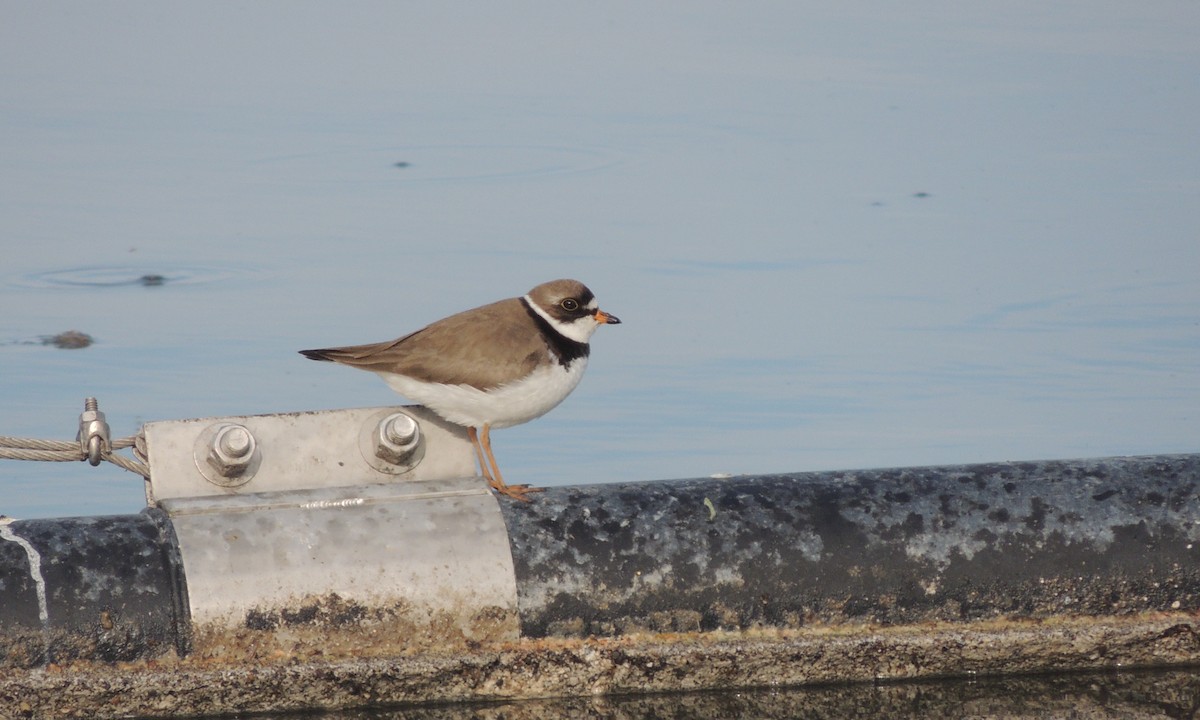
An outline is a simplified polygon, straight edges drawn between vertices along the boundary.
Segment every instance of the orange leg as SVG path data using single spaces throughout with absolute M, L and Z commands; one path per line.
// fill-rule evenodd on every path
M 542 488 L 535 488 L 528 485 L 508 485 L 504 482 L 493 454 L 490 442 L 490 425 L 484 424 L 478 444 L 486 455 L 490 465 L 490 478 L 488 470 L 484 469 L 484 475 L 489 481 L 489 485 L 499 493 L 509 496 L 522 501 L 529 502 L 530 500 L 526 495 L 531 492 L 541 492 Z M 480 459 L 481 469 L 484 464 L 482 455 Z
M 493 454 L 490 442 L 490 426 L 486 424 L 482 427 L 481 443 L 489 464 L 490 475 L 494 480 L 493 487 L 502 492 L 507 486 L 504 482 Z
M 495 487 L 494 481 L 484 456 L 484 452 L 479 439 L 476 428 L 472 426 L 467 426 L 468 437 L 472 444 L 482 475 L 491 487 Z

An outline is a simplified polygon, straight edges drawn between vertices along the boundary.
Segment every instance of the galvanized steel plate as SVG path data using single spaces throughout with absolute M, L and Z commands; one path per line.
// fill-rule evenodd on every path
M 151 506 L 169 498 L 216 496 L 321 487 L 342 487 L 385 482 L 406 482 L 471 476 L 476 473 L 473 451 L 464 428 L 449 424 L 421 406 L 369 408 L 151 422 L 144 426 L 151 471 L 147 500 Z M 359 443 L 365 428 L 400 410 L 417 419 L 424 440 L 423 457 L 411 470 L 401 472 L 380 468 L 380 463 L 366 459 Z M 253 467 L 253 477 L 245 481 L 217 481 L 206 476 L 201 455 L 205 440 L 216 426 L 230 423 L 244 426 L 253 434 L 259 455 Z
M 192 618 L 197 627 L 253 627 L 253 619 L 284 616 L 325 597 L 353 604 L 361 613 L 384 607 L 415 625 L 452 621 L 469 637 L 471 626 L 482 618 L 491 623 L 488 632 L 494 637 L 501 622 L 500 636 L 517 639 L 515 576 L 506 531 L 497 501 L 480 478 L 468 478 L 204 498 L 162 500 L 174 526 L 188 583 Z

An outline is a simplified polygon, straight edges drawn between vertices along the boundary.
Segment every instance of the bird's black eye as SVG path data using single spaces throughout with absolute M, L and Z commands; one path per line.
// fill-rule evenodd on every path
M 580 306 L 579 302 L 573 298 L 566 298 L 560 302 L 560 307 L 569 312 L 574 312 L 578 310 Z

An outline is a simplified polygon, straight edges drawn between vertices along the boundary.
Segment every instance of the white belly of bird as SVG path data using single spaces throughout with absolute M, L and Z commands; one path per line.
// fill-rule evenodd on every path
M 523 379 L 485 391 L 466 385 L 453 385 L 425 382 L 401 375 L 389 373 L 379 373 L 393 390 L 425 406 L 450 422 L 464 426 L 502 428 L 524 423 L 541 416 L 561 403 L 577 386 L 587 365 L 587 357 L 575 359 L 566 367 L 556 363 L 539 368 Z

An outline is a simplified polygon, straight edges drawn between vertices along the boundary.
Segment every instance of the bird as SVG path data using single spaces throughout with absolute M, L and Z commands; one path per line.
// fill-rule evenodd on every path
M 537 285 L 522 296 L 509 298 L 454 314 L 394 340 L 370 344 L 298 351 L 309 359 L 333 362 L 376 373 L 396 392 L 427 407 L 448 422 L 465 427 L 484 480 L 498 493 L 528 503 L 528 494 L 542 488 L 505 484 L 491 449 L 490 430 L 526 423 L 543 415 L 561 403 L 579 384 L 590 357 L 590 338 L 599 326 L 622 323 L 615 315 L 600 310 L 592 290 L 576 279 L 559 279 Z

